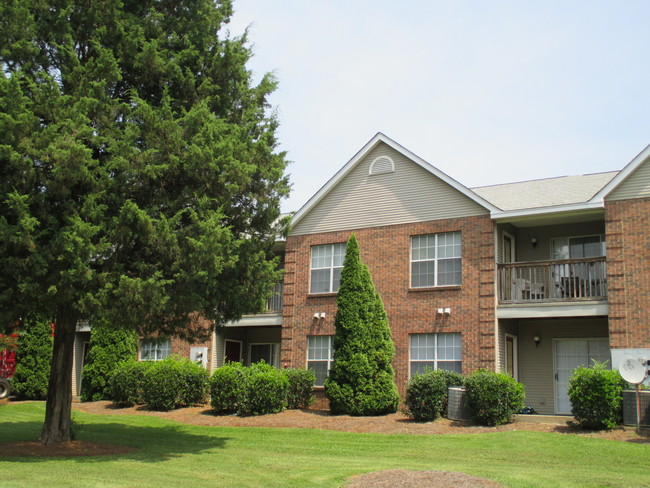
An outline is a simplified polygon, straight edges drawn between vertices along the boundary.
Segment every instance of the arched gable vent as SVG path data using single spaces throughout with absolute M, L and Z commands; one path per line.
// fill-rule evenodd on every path
M 386 156 L 380 156 L 373 160 L 370 166 L 369 173 L 371 175 L 381 174 L 386 173 L 395 172 L 395 166 L 394 162 L 390 157 Z

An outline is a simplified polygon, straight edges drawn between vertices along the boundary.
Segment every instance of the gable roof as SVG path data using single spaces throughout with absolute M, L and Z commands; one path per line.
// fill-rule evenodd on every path
M 418 165 L 439 179 L 464 195 L 474 202 L 492 212 L 500 210 L 491 203 L 419 157 L 385 135 L 379 132 L 352 157 L 331 179 L 297 211 L 292 220 L 292 226 L 294 226 L 306 215 L 366 156 L 379 144 L 383 143 Z
M 602 173 L 573 176 L 567 176 L 473 188 L 471 190 L 504 211 L 510 211 L 569 205 L 576 205 L 588 202 L 609 182 L 620 173 L 616 171 Z
M 646 161 L 650 159 L 650 145 L 648 145 L 610 181 L 598 192 L 592 197 L 591 201 L 601 201 L 624 182 L 629 176 L 633 174 L 638 167 Z

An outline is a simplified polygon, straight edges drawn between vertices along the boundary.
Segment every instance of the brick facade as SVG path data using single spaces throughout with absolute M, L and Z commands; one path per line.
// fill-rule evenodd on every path
M 357 235 L 363 262 L 368 265 L 375 285 L 383 300 L 388 316 L 396 351 L 393 363 L 400 395 L 404 395 L 409 373 L 409 335 L 415 333 L 461 333 L 463 373 L 468 373 L 479 368 L 495 369 L 495 284 L 494 225 L 489 216 L 481 216 L 307 235 L 291 236 L 287 238 L 285 260 L 283 325 L 282 332 L 282 366 L 287 367 L 307 367 L 307 337 L 311 335 L 333 335 L 336 309 L 336 294 L 309 295 L 311 245 L 345 243 L 353 231 Z M 462 286 L 421 289 L 410 289 L 410 236 L 460 231 L 462 242 Z M 451 308 L 449 316 L 437 314 L 438 308 Z M 325 319 L 314 319 L 314 313 L 326 313 Z
M 605 205 L 606 217 L 607 263 L 608 279 L 610 343 L 612 348 L 650 348 L 650 198 L 629 200 L 607 201 Z

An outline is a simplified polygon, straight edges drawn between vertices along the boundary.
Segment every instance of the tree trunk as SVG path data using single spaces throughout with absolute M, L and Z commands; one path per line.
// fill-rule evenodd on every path
M 74 341 L 77 319 L 76 314 L 68 312 L 59 314 L 56 319 L 53 352 L 48 389 L 45 420 L 41 434 L 41 442 L 46 445 L 71 440 L 71 414 L 72 392 L 72 376 Z

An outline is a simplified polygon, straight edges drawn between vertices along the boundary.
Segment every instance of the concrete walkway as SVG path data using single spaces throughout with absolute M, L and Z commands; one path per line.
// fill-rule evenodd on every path
M 575 420 L 572 416 L 566 415 L 552 415 L 522 414 L 518 414 L 514 416 L 514 422 L 539 423 L 543 424 L 558 425 L 567 425 L 567 422 Z

